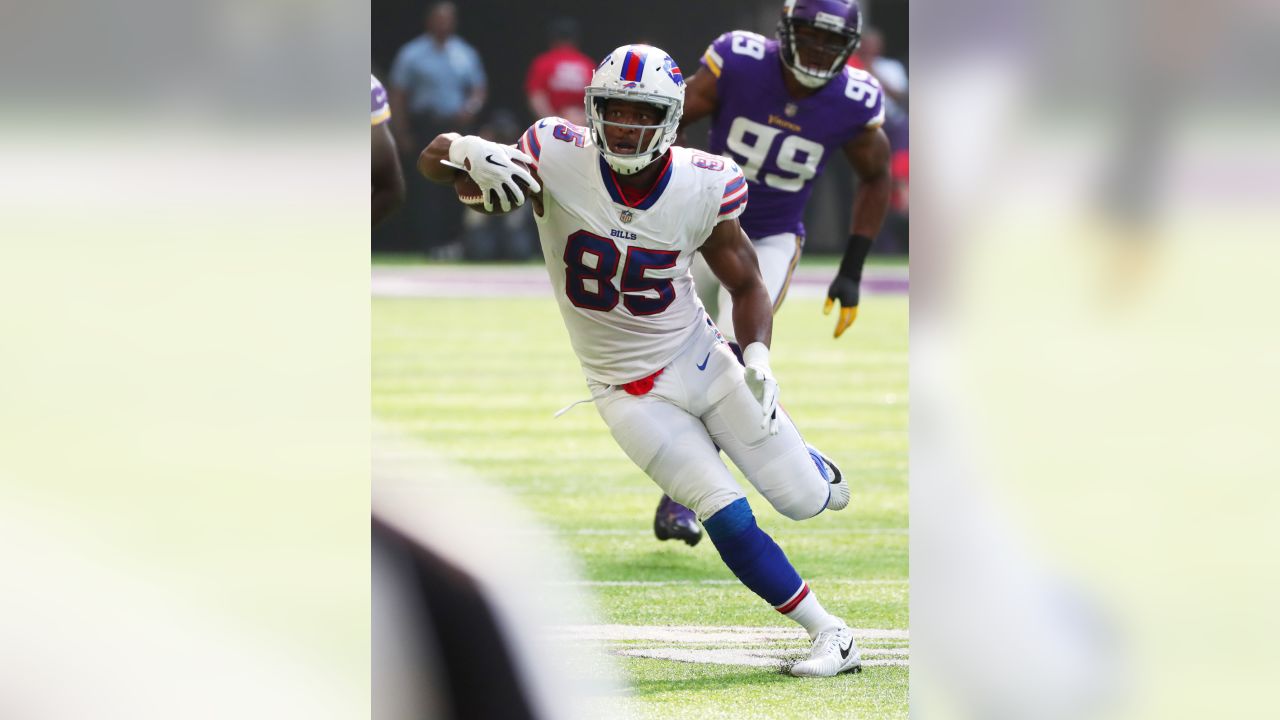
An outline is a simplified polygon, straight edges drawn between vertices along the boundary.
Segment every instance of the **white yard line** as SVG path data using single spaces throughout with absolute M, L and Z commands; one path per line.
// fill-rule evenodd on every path
M 575 625 L 563 626 L 553 629 L 553 633 L 572 639 L 595 641 L 629 641 L 633 640 L 666 641 L 675 643 L 768 642 L 783 640 L 803 640 L 807 642 L 808 636 L 801 627 L 713 626 L 661 626 L 600 624 L 596 625 Z M 855 637 L 861 639 L 909 639 L 909 630 L 892 629 L 853 628 Z
M 659 642 L 660 646 L 616 646 L 611 650 L 615 655 L 691 663 L 755 667 L 782 668 L 805 656 L 809 638 L 801 627 L 700 626 L 655 626 L 606 624 L 563 626 L 553 629 L 552 634 L 571 641 L 616 643 L 632 641 Z M 863 666 L 909 666 L 909 630 L 854 628 L 854 635 L 860 641 Z M 779 642 L 795 642 L 795 647 L 783 648 L 775 646 Z
M 689 663 L 780 668 L 806 656 L 802 650 L 751 649 L 711 649 L 629 648 L 616 651 L 616 655 L 676 661 Z M 863 666 L 909 666 L 909 657 L 868 657 L 873 652 L 863 648 L 861 652 Z

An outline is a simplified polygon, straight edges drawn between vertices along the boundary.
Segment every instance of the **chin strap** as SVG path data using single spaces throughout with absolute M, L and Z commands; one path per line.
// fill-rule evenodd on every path
M 788 69 L 792 72 L 793 76 L 800 84 L 808 88 L 813 89 L 819 88 L 825 85 L 832 80 L 835 76 L 824 79 L 807 74 L 796 65 L 788 65 Z
M 633 169 L 620 169 L 613 164 L 612 160 L 618 159 L 614 156 L 606 155 L 602 154 L 606 162 L 615 173 L 625 176 L 637 173 L 653 164 L 660 156 L 659 150 L 655 150 L 651 152 L 647 162 Z

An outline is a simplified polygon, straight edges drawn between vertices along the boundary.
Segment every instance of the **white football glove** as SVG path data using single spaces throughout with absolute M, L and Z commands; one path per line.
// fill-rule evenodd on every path
M 769 363 L 769 348 L 760 342 L 753 342 L 743 350 L 746 384 L 761 406 L 762 414 L 760 429 L 767 428 L 770 435 L 776 435 L 778 431 L 777 409 L 779 390 L 778 384 L 773 376 Z
M 522 206 L 525 200 L 525 194 L 515 182 L 517 178 L 524 181 L 532 194 L 541 191 L 540 186 L 526 169 L 512 162 L 512 158 L 531 165 L 534 159 L 516 147 L 495 143 L 473 135 L 455 138 L 449 148 L 448 158 L 452 166 L 466 170 L 482 191 L 485 211 L 493 211 L 490 191 L 495 190 L 503 213 L 512 210 L 507 191 L 516 199 L 516 207 Z

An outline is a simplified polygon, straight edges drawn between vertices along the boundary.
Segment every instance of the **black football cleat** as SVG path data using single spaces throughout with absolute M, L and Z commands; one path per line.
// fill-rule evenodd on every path
M 661 542 L 672 538 L 682 540 L 690 546 L 695 546 L 703 538 L 703 531 L 693 511 L 664 495 L 657 508 L 654 520 L 654 534 Z

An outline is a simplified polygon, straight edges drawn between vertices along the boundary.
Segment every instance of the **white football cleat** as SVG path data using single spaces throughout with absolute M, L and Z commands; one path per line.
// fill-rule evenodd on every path
M 799 677 L 829 677 L 846 672 L 860 672 L 861 668 L 860 652 L 855 643 L 853 630 L 846 625 L 839 628 L 820 632 L 814 642 L 808 658 L 797 662 L 790 668 L 790 674 Z
M 806 445 L 811 457 L 822 475 L 830 485 L 830 496 L 827 502 L 826 508 L 835 511 L 843 510 L 848 506 L 851 498 L 851 489 L 848 483 L 844 481 L 840 470 L 833 462 L 811 445 Z

